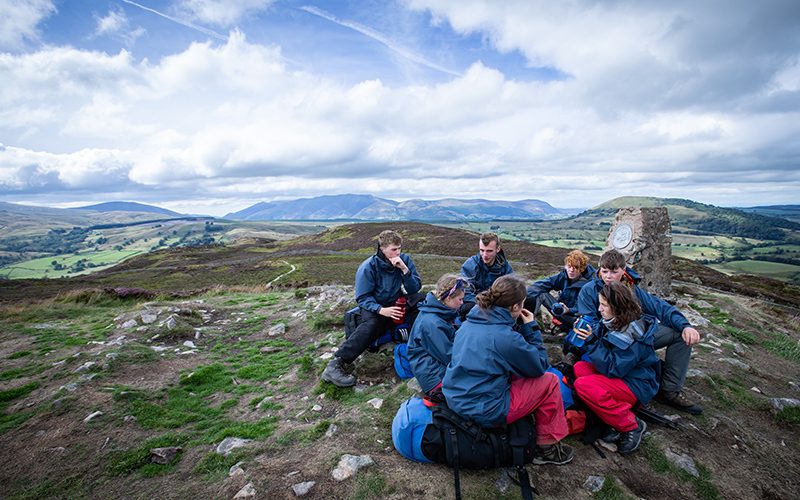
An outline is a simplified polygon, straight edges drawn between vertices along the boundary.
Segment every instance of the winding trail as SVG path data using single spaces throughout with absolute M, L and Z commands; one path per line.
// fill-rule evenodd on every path
M 273 283 L 286 276 L 296 271 L 296 266 L 284 260 L 282 260 L 278 262 L 280 262 L 286 265 L 291 267 L 291 269 L 285 273 L 278 276 L 266 284 L 266 287 L 270 287 Z

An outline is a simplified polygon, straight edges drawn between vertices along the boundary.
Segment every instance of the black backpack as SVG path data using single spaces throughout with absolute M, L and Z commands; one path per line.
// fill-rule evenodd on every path
M 532 487 L 524 465 L 533 461 L 536 447 L 535 423 L 531 415 L 505 426 L 488 429 L 461 417 L 446 406 L 441 405 L 428 409 L 419 398 L 412 398 L 403 403 L 393 423 L 393 438 L 396 449 L 407 458 L 417 461 L 445 464 L 453 468 L 456 498 L 461 499 L 459 469 L 488 469 L 513 466 L 517 473 L 524 500 L 532 499 L 536 490 Z

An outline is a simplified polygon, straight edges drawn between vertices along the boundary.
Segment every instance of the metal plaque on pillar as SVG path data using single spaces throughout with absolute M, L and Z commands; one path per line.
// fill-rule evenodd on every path
M 639 284 L 642 289 L 659 296 L 669 295 L 671 291 L 671 225 L 667 209 L 663 207 L 632 207 L 619 209 L 609 232 L 606 249 L 617 249 L 625 256 L 627 264 L 643 278 Z

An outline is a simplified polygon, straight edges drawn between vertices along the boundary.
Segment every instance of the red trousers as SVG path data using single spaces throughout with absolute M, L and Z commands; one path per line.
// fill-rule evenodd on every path
M 637 399 L 625 382 L 621 379 L 610 378 L 597 372 L 593 364 L 583 361 L 579 361 L 574 366 L 575 380 L 574 389 L 583 402 L 604 422 L 620 432 L 626 432 L 636 429 L 637 426 L 632 408 L 637 404 Z
M 536 442 L 540 445 L 547 445 L 556 443 L 568 435 L 568 427 L 564 412 L 559 384 L 557 376 L 552 373 L 545 373 L 542 377 L 526 378 L 512 377 L 510 393 L 510 406 L 506 421 L 511 423 L 530 414 L 534 414 L 537 437 Z

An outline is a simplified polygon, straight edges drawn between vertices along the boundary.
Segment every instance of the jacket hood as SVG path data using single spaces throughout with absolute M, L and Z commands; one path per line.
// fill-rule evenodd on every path
M 435 296 L 433 292 L 428 292 L 424 302 L 421 303 L 418 308 L 420 312 L 433 313 L 449 321 L 454 320 L 459 311 L 452 309 L 444 304 L 438 299 Z
M 507 308 L 495 306 L 488 309 L 483 309 L 476 306 L 471 309 L 467 316 L 467 321 L 478 324 L 505 324 L 511 327 L 516 323 L 516 320 L 512 317 L 510 312 Z

